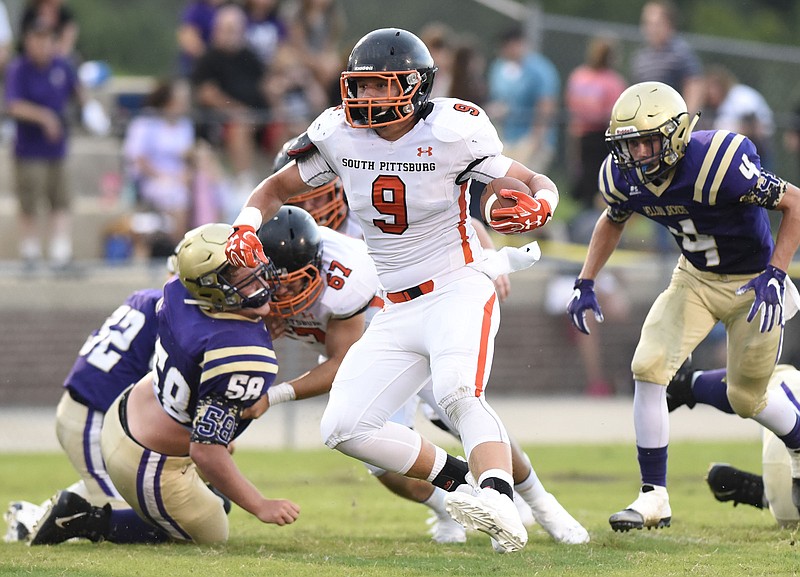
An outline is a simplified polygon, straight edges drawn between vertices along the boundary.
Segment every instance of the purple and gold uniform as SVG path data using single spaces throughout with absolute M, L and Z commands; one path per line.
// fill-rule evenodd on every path
M 669 421 L 666 386 L 687 358 L 718 322 L 724 326 L 727 337 L 727 382 L 723 390 L 729 405 L 741 418 L 752 418 L 778 435 L 790 451 L 800 450 L 800 421 L 792 404 L 768 395 L 767 386 L 780 355 L 784 322 L 794 311 L 784 312 L 784 292 L 797 292 L 784 271 L 797 249 L 800 189 L 763 169 L 755 145 L 743 135 L 723 130 L 691 132 L 700 115 L 690 115 L 681 94 L 661 82 L 641 82 L 626 89 L 614 104 L 605 138 L 612 154 L 601 165 L 598 185 L 608 206 L 595 225 L 587 255 L 566 310 L 577 328 L 588 335 L 584 314 L 592 310 L 599 322 L 603 316 L 594 291 L 594 280 L 619 242 L 628 218 L 636 211 L 670 231 L 681 252 L 668 287 L 656 298 L 646 317 L 631 365 L 634 381 L 633 420 L 642 486 L 635 501 L 608 517 L 614 531 L 670 526 L 672 515 L 667 488 Z M 767 210 L 782 212 L 782 223 L 773 242 Z M 800 451 L 795 474 L 800 482 Z M 752 322 L 760 312 L 760 322 Z
M 75 469 L 79 472 L 84 486 L 72 486 L 74 491 L 96 505 L 102 505 L 110 501 L 120 507 L 123 502 L 110 480 L 101 454 L 99 440 L 105 414 L 112 403 L 125 390 L 150 371 L 157 331 L 156 304 L 162 297 L 161 289 L 147 289 L 134 292 L 108 317 L 100 329 L 96 330 L 87 338 L 64 384 L 66 390 L 57 408 L 56 431 L 59 441 Z
M 235 312 L 214 312 L 200 305 L 176 277 L 165 284 L 163 299 L 157 313 L 158 329 L 152 378 L 155 401 L 168 417 L 190 431 L 189 442 L 228 446 L 252 421 L 241 419 L 241 412 L 265 395 L 275 378 L 278 367 L 270 335 L 261 318 L 254 319 Z M 128 396 L 126 391 L 110 409 L 102 433 L 102 449 L 111 476 L 120 493 L 140 516 L 163 530 L 173 539 L 201 544 L 224 542 L 228 536 L 228 521 L 221 499 L 207 487 L 186 447 L 186 454 L 163 454 L 146 447 L 132 435 L 128 421 Z
M 240 421 L 239 414 L 263 396 L 274 381 L 278 366 L 270 335 L 261 319 L 253 320 L 234 313 L 210 313 L 202 308 L 183 302 L 192 298 L 177 278 L 165 284 L 163 305 L 158 312 L 159 336 L 156 346 L 154 392 L 164 411 L 180 424 L 192 429 L 192 441 L 222 444 L 226 445 L 243 431 L 250 421 Z
M 105 321 L 101 328 L 93 332 L 84 343 L 64 385 L 73 396 L 81 400 L 83 404 L 97 411 L 105 412 L 121 392 L 136 382 L 150 370 L 157 330 L 156 315 L 156 304 L 162 296 L 162 289 L 146 289 L 132 293 Z
M 599 185 L 608 207 L 605 214 L 612 222 L 623 223 L 636 211 L 669 230 L 682 252 L 669 287 L 655 302 L 645 321 L 632 364 L 635 380 L 666 384 L 686 357 L 706 336 L 719 320 L 725 324 L 728 334 L 729 397 L 740 416 L 759 414 L 766 402 L 766 386 L 780 351 L 782 329 L 761 333 L 758 324 L 745 321 L 754 299 L 752 293 L 737 295 L 736 290 L 766 268 L 774 248 L 767 212 L 779 204 L 786 189 L 786 182 L 760 167 L 759 157 L 752 142 L 742 135 L 725 131 L 699 131 L 693 134 L 680 163 L 660 181 L 643 184 L 628 181 L 609 155 L 600 169 Z
M 675 239 L 685 259 L 697 269 L 724 274 L 751 274 L 763 271 L 768 263 L 774 246 L 766 209 L 774 209 L 782 197 L 786 183 L 761 168 L 759 157 L 752 142 L 742 135 L 725 131 L 699 131 L 693 133 L 684 157 L 671 175 L 659 184 L 630 184 L 610 156 L 603 163 L 600 173 L 600 189 L 609 207 L 606 214 L 613 222 L 623 222 L 636 212 L 667 228 Z

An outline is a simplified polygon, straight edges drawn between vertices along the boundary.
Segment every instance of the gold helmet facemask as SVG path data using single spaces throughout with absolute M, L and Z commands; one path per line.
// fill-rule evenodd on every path
M 236 268 L 229 264 L 225 255 L 225 248 L 231 228 L 228 224 L 214 223 L 204 225 L 188 232 L 178 246 L 174 262 L 177 274 L 181 282 L 193 298 L 191 304 L 217 311 L 248 308 L 259 308 L 268 302 L 278 285 L 277 274 L 274 267 L 269 263 L 261 263 L 256 267 L 248 270 L 248 274 L 235 282 L 231 280 L 238 275 Z
M 677 91 L 665 84 L 658 82 L 643 82 L 630 87 L 623 92 L 614 105 L 605 139 L 615 162 L 628 182 L 632 184 L 644 184 L 658 179 L 674 168 L 684 155 L 699 114 L 691 118 L 683 99 Z M 630 142 L 636 139 L 650 139 L 653 153 L 650 157 L 635 159 L 629 148 Z

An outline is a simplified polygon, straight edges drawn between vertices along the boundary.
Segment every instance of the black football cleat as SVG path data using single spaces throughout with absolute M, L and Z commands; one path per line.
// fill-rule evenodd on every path
M 740 503 L 746 504 L 760 509 L 768 507 L 768 501 L 765 495 L 763 479 L 761 476 L 743 471 L 724 463 L 712 463 L 706 476 L 706 480 L 716 500 L 722 502 L 733 501 L 734 506 Z
M 694 396 L 692 388 L 692 379 L 694 372 L 692 365 L 692 356 L 690 355 L 678 370 L 670 382 L 667 387 L 667 399 L 668 411 L 671 412 L 685 404 L 690 410 L 695 406 L 697 402 Z
M 43 517 L 38 521 L 31 534 L 30 546 L 49 545 L 61 543 L 73 538 L 85 538 L 95 542 L 103 541 L 108 532 L 110 523 L 111 506 L 108 504 L 102 507 L 93 506 L 79 495 L 68 491 L 59 491 L 51 501 Z

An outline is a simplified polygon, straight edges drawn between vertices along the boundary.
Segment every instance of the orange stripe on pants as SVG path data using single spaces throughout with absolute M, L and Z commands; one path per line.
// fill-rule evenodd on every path
M 496 292 L 490 298 L 485 305 L 481 330 L 479 354 L 475 385 L 475 396 L 480 397 L 483 391 L 484 374 L 486 370 L 486 363 L 489 335 L 491 327 L 491 321 L 492 313 L 496 297 Z

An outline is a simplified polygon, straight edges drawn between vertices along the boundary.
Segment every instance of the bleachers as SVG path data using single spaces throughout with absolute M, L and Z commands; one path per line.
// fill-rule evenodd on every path
M 122 200 L 103 193 L 102 188 L 103 179 L 119 178 L 121 164 L 118 140 L 110 137 L 102 138 L 76 135 L 71 142 L 71 150 L 68 162 L 68 182 L 73 195 L 73 231 L 74 253 L 78 260 L 99 258 L 102 254 L 102 231 L 110 221 L 120 216 L 127 208 Z M 15 259 L 17 255 L 17 204 L 12 188 L 12 152 L 10 143 L 4 143 L 0 148 L 0 260 Z

